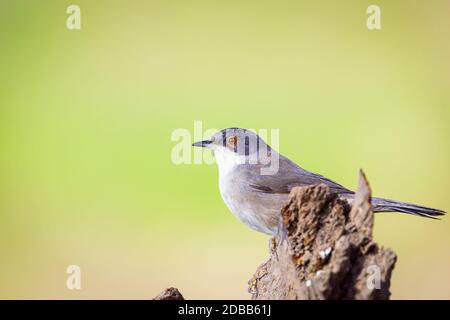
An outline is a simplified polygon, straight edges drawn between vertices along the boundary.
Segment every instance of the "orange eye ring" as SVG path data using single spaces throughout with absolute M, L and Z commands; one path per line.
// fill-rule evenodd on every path
M 232 147 L 235 147 L 237 144 L 238 140 L 237 136 L 231 136 L 227 138 L 227 144 Z

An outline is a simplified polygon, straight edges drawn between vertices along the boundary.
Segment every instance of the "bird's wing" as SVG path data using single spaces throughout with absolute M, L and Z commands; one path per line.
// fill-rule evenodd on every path
M 327 185 L 331 190 L 333 192 L 340 194 L 344 194 L 353 193 L 353 192 L 339 184 L 329 179 L 317 174 L 304 170 L 288 159 L 280 156 L 279 171 L 273 175 L 262 175 L 257 171 L 252 173 L 257 173 L 246 177 L 246 180 L 250 189 L 256 192 L 269 193 L 289 193 L 293 187 L 313 185 L 322 183 Z

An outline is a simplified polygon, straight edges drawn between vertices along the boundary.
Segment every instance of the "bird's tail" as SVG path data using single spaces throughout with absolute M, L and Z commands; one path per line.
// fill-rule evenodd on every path
M 372 198 L 372 204 L 374 208 L 374 212 L 399 212 L 425 217 L 432 218 L 436 219 L 436 218 L 445 214 L 445 211 L 441 210 L 409 203 L 393 200 L 384 199 L 380 198 Z

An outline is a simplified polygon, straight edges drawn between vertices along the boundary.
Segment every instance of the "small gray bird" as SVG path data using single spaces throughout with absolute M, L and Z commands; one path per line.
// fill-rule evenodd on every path
M 276 236 L 280 222 L 280 209 L 287 199 L 292 188 L 298 186 L 305 186 L 322 183 L 327 185 L 330 190 L 351 203 L 354 196 L 354 192 L 333 181 L 322 176 L 305 170 L 267 145 L 258 135 L 246 129 L 236 128 L 228 128 L 220 131 L 207 140 L 195 142 L 192 146 L 209 148 L 213 151 L 219 170 L 219 187 L 222 198 L 232 213 L 242 222 L 257 231 Z M 372 198 L 372 202 L 375 212 L 401 212 L 431 218 L 442 215 L 446 212 L 441 210 L 398 201 L 379 198 Z

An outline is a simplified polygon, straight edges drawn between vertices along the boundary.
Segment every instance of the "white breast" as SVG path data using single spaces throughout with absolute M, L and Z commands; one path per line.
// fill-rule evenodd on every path
M 219 177 L 223 177 L 230 173 L 231 172 L 233 172 L 235 168 L 238 164 L 243 163 L 244 159 L 243 157 L 225 148 L 219 147 L 221 148 L 215 148 L 214 151 L 214 155 L 218 166 L 219 172 Z
M 243 158 L 230 150 L 214 150 L 214 152 L 219 171 L 219 187 L 221 195 L 225 203 L 231 212 L 242 222 L 253 229 L 268 234 L 275 234 L 276 221 L 279 215 L 279 211 L 282 201 L 275 195 L 262 194 L 250 191 L 241 177 L 236 176 L 236 167 L 243 163 Z

